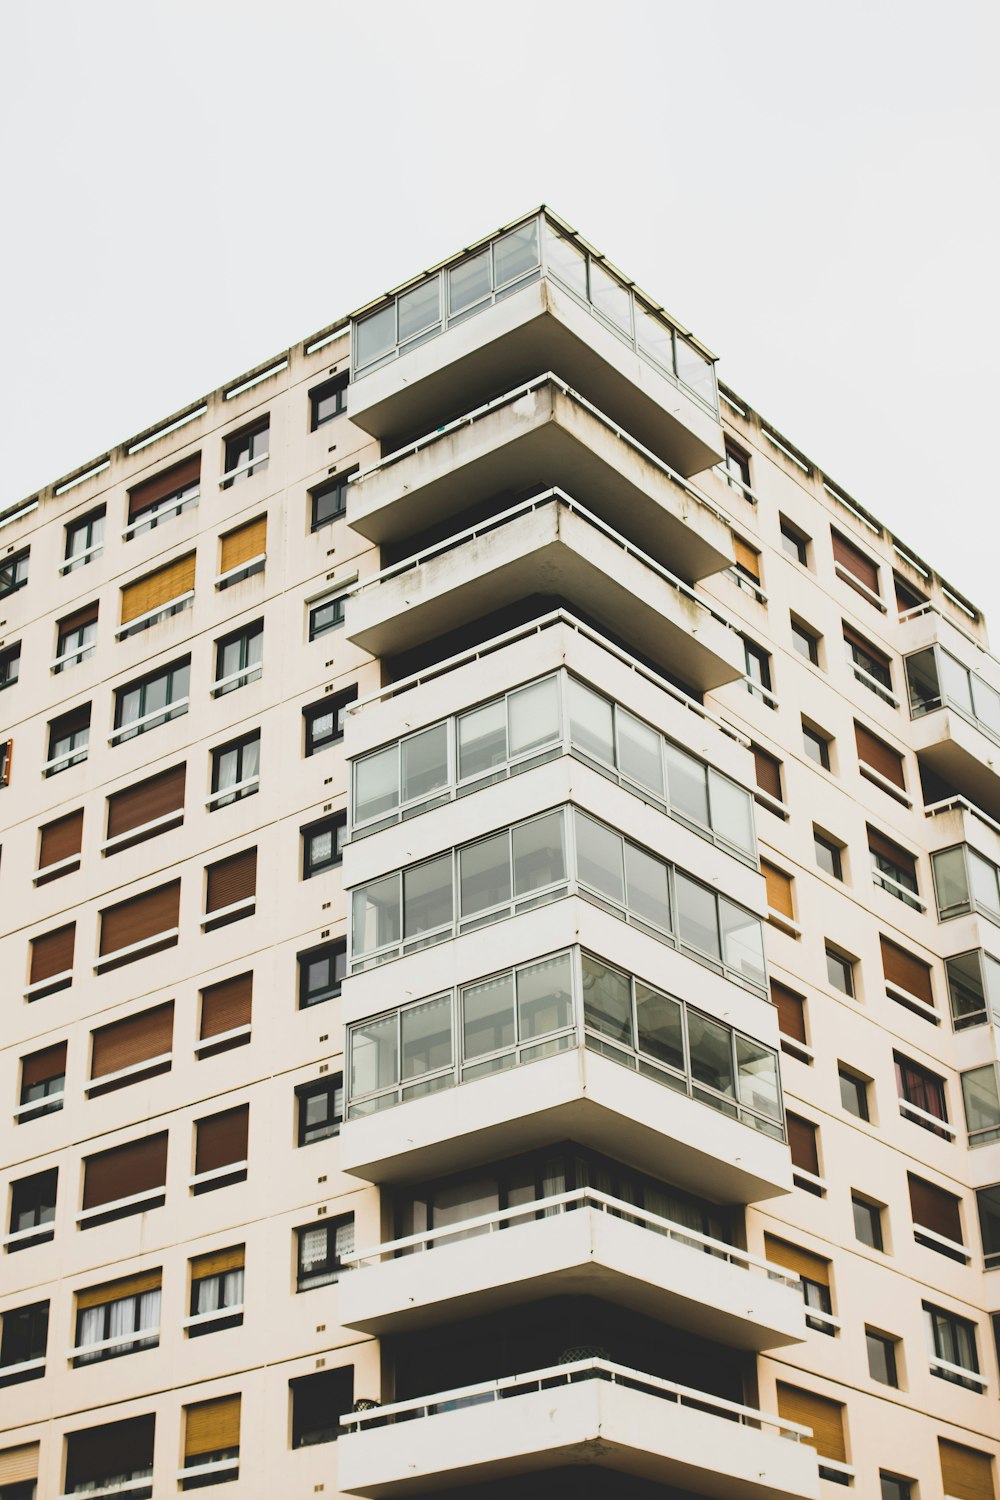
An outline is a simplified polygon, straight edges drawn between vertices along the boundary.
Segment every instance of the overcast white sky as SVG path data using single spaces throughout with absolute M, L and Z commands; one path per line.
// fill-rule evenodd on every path
M 506 0 L 44 0 L 6 0 L 0 49 L 0 269 L 2 504 L 9 504 L 542 200 L 551 205 L 720 354 L 720 376 L 993 617 L 1000 532 L 998 465 L 989 442 L 998 405 L 998 109 L 995 83 L 1000 11 L 994 0 Z

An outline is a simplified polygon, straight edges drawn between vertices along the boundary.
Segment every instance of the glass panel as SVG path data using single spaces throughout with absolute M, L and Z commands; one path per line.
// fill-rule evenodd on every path
M 399 803 L 399 791 L 398 748 L 394 745 L 356 762 L 354 769 L 354 817 L 356 824 L 383 816 L 397 808 Z
M 969 901 L 969 891 L 966 873 L 963 848 L 959 846 L 931 856 L 937 904 L 942 915 L 954 910 L 967 908 Z
M 568 681 L 568 695 L 571 742 L 583 752 L 609 765 L 615 765 L 613 719 L 613 711 L 610 703 L 570 677 Z
M 554 812 L 512 829 L 512 840 L 515 898 L 532 891 L 566 879 L 566 871 L 563 841 L 563 817 L 561 812 Z
M 491 276 L 490 253 L 489 247 L 449 271 L 449 315 L 453 316 L 489 296 L 491 292 Z
M 635 312 L 636 340 L 640 351 L 670 373 L 674 372 L 673 336 L 671 328 L 660 321 L 636 303 Z
M 751 797 L 744 789 L 709 768 L 708 776 L 711 805 L 711 826 L 716 834 L 748 853 L 754 853 L 754 826 Z
M 641 785 L 648 788 L 660 796 L 664 796 L 664 772 L 661 754 L 661 739 L 659 734 L 624 710 L 619 708 L 615 714 L 618 739 L 618 766 L 622 773 Z
M 713 409 L 717 407 L 715 376 L 713 364 L 682 337 L 678 334 L 676 340 L 676 365 L 678 378 Z
M 960 955 L 946 960 L 946 972 L 948 980 L 952 1016 L 956 1029 L 962 1029 L 973 1024 L 983 1024 L 988 1018 L 986 1012 L 986 1000 L 980 963 L 980 955 L 978 951 Z
M 546 223 L 544 229 L 544 239 L 546 268 L 561 280 L 582 299 L 587 299 L 587 270 L 585 257 L 573 244 Z
M 715 895 L 677 870 L 675 877 L 675 891 L 677 906 L 677 922 L 681 942 L 717 959 L 720 957 L 718 922 Z
M 460 910 L 463 919 L 475 913 L 490 909 L 511 900 L 510 852 L 508 835 L 506 831 L 459 850 Z
M 939 661 L 942 695 L 948 700 L 970 715 L 974 712 L 969 673 L 964 666 L 942 649 L 939 654 Z
M 630 338 L 632 333 L 631 322 L 631 296 L 627 289 L 592 259 L 590 266 L 591 301 L 596 309 Z
M 750 982 L 760 985 L 765 984 L 765 973 L 762 928 L 760 921 L 757 917 L 734 905 L 724 898 L 720 898 L 720 911 L 724 959 L 727 965 Z
M 981 857 L 970 847 L 967 851 L 969 873 L 973 898 L 977 905 L 991 912 L 1000 912 L 1000 895 L 998 895 L 998 873 L 996 867 Z
M 680 1071 L 684 1071 L 683 1030 L 681 1005 L 671 998 L 636 981 L 635 987 L 639 1050 L 656 1059 Z
M 438 857 L 403 873 L 404 891 L 404 938 L 408 940 L 418 934 L 436 929 L 453 920 L 452 890 L 452 858 L 450 853 Z
M 668 874 L 666 865 L 631 843 L 626 842 L 624 848 L 626 891 L 628 909 L 634 915 L 669 931 L 671 927 L 669 900 Z
M 482 774 L 505 762 L 507 758 L 506 705 L 502 698 L 461 716 L 458 721 L 459 777 L 463 779 Z
M 998 1093 L 997 1078 L 995 1066 L 991 1064 L 962 1073 L 962 1083 L 967 1127 L 970 1133 L 1000 1127 L 1000 1097 Z
M 550 678 L 510 694 L 508 700 L 509 724 L 509 752 L 511 757 L 529 751 L 558 737 L 560 731 L 558 682 L 556 678 Z
M 360 321 L 355 328 L 354 368 L 358 369 L 392 351 L 396 342 L 396 311 L 394 303 Z
M 706 766 L 668 742 L 665 747 L 667 763 L 668 794 L 671 805 L 675 811 L 705 827 L 709 826 L 709 815 Z
M 398 319 L 398 340 L 401 345 L 422 332 L 439 323 L 441 319 L 440 300 L 440 279 L 436 276 L 400 296 L 397 301 Z
M 448 784 L 448 733 L 446 724 L 439 724 L 403 741 L 401 747 L 402 800 L 406 802 L 428 796 L 436 790 Z
M 444 994 L 422 1004 L 403 1009 L 400 1013 L 401 1076 L 404 1081 L 447 1066 L 453 1062 L 451 994 Z
M 351 1097 L 355 1098 L 395 1084 L 398 1080 L 397 1037 L 397 1016 L 394 1014 L 351 1027 Z
M 932 647 L 906 657 L 905 662 L 911 716 L 916 717 L 940 707 L 940 690 L 935 652 Z
M 777 1059 L 774 1053 L 745 1037 L 736 1035 L 736 1052 L 739 1081 L 739 1095 L 742 1103 L 776 1120 L 781 1118 L 778 1086 Z
M 494 285 L 499 288 L 539 265 L 538 223 L 535 219 L 500 238 L 493 244 L 494 272 Z
M 462 990 L 463 1045 L 465 1058 L 470 1059 L 513 1046 L 515 1038 L 514 997 L 514 982 L 511 973 L 467 987 Z
M 474 1180 L 465 1180 L 459 1183 L 444 1185 L 435 1189 L 431 1201 L 431 1228 L 438 1229 L 460 1224 L 472 1219 L 499 1211 L 500 1206 L 498 1181 L 494 1178 L 485 1176 Z M 448 1236 L 447 1243 L 453 1243 L 479 1233 L 490 1233 L 489 1225 L 477 1229 Z
M 604 894 L 620 905 L 624 903 L 623 852 L 621 837 L 580 812 L 575 812 L 577 875 L 581 882 Z
M 571 954 L 565 953 L 518 970 L 516 975 L 519 1039 L 523 1042 L 569 1027 L 573 1017 Z
M 400 883 L 398 875 L 394 874 L 353 892 L 352 948 L 355 955 L 372 952 L 400 941 Z
M 983 954 L 987 996 L 993 1019 L 1000 1025 L 1000 963 L 988 954 Z
M 631 987 L 628 977 L 584 954 L 582 958 L 582 969 L 585 1024 L 593 1030 L 631 1047 L 633 1043 L 631 1009 Z
M 972 680 L 974 707 L 975 716 L 996 735 L 1000 736 L 1000 694 L 976 676 Z
M 693 1079 L 729 1096 L 735 1096 L 730 1030 L 702 1014 L 688 1010 L 688 1032 L 691 1072 Z

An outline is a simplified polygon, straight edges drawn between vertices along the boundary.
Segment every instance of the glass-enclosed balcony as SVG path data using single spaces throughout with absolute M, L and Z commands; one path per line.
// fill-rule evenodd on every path
M 932 855 L 932 865 L 939 920 L 943 921 L 970 913 L 981 915 L 1000 926 L 1000 867 L 984 857 L 968 844 L 960 844 Z
M 723 455 L 714 360 L 707 350 L 551 214 L 541 211 L 411 282 L 356 315 L 352 327 L 351 419 L 378 438 L 413 437 L 550 369 L 686 475 L 708 467 Z
M 973 950 L 945 959 L 945 966 L 953 1028 L 958 1031 L 992 1023 L 1000 1027 L 1000 961 L 984 950 Z
M 922 763 L 993 817 L 1000 817 L 1000 693 L 939 643 L 908 655 L 904 660 L 911 718 L 920 723 L 915 746 Z

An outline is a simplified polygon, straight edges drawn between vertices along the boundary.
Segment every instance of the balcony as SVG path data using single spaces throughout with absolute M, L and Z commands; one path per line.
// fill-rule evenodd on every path
M 982 673 L 966 666 L 963 658 L 973 653 L 978 666 L 988 671 L 994 681 L 1000 680 L 997 662 L 979 647 L 972 649 L 962 633 L 936 613 L 929 612 L 919 618 L 932 643 L 904 657 L 914 747 L 923 767 L 935 773 L 942 781 L 994 818 L 1000 818 L 1000 692 Z
M 348 604 L 346 637 L 364 650 L 383 657 L 395 655 L 463 628 L 520 601 L 538 596 L 564 599 L 626 642 L 637 641 L 661 668 L 703 693 L 743 677 L 744 651 L 742 639 L 719 612 L 702 602 L 691 589 L 562 491 L 551 489 L 357 584 Z
M 724 457 L 713 358 L 551 215 L 535 215 L 394 293 L 355 318 L 352 330 L 351 419 L 389 447 L 437 427 L 550 369 L 684 476 L 707 469 Z
M 354 1414 L 344 1419 L 348 1432 L 338 1442 L 338 1484 L 343 1492 L 378 1500 L 583 1465 L 596 1465 L 617 1475 L 634 1476 L 717 1500 L 815 1500 L 819 1493 L 816 1451 L 808 1445 L 809 1430 L 776 1417 L 603 1359 L 586 1359 Z
M 713 504 L 691 484 L 553 375 L 546 374 L 394 453 L 355 478 L 349 489 L 348 520 L 353 529 L 379 543 L 397 542 L 436 525 L 496 495 L 524 493 L 541 482 L 561 486 L 609 524 L 624 529 L 635 543 L 690 583 L 733 565 L 730 526 Z
M 806 1336 L 800 1280 L 737 1248 L 592 1189 L 580 1188 L 387 1243 L 354 1256 L 355 1271 L 341 1285 L 342 1324 L 375 1335 L 404 1333 L 442 1321 L 453 1322 L 552 1296 L 591 1295 L 735 1348 L 761 1350 L 799 1342 Z

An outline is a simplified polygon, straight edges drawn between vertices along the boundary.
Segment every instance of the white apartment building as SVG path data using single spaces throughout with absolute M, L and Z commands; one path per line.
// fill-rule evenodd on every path
M 0 1500 L 157 1496 L 225 1483 L 227 1496 L 792 1500 L 996 1500 L 1000 1378 L 1000 677 L 980 612 L 740 397 L 717 384 L 713 354 L 545 207 L 499 230 L 0 515 L 0 944 L 5 1016 L 0 1048 Z

